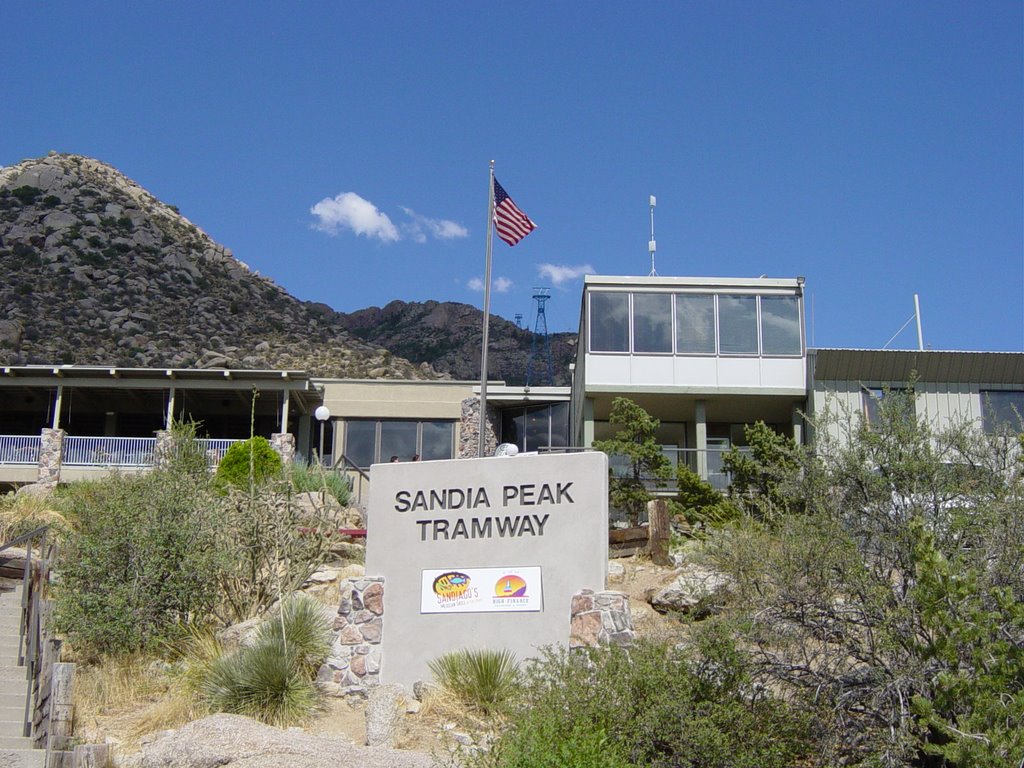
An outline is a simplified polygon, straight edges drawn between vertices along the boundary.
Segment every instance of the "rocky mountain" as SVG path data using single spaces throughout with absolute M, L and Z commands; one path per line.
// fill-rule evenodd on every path
M 186 218 L 109 165 L 83 156 L 53 153 L 0 169 L 0 364 L 70 364 L 133 367 L 178 367 L 306 370 L 321 377 L 478 379 L 482 312 L 468 305 L 453 303 L 406 303 L 398 301 L 348 314 L 337 313 L 326 305 L 299 301 L 269 279 L 253 271 Z M 533 333 L 492 315 L 489 358 L 491 377 L 523 384 Z M 550 336 L 556 384 L 568 384 L 568 363 L 574 355 L 575 335 L 562 333 Z M 547 384 L 545 366 L 538 364 L 530 381 Z
M 480 375 L 480 354 L 482 330 L 482 311 L 462 303 L 428 301 L 423 303 L 394 301 L 382 308 L 372 307 L 349 313 L 338 313 L 334 316 L 353 335 L 369 344 L 386 348 L 395 354 L 417 363 L 429 362 L 435 369 L 457 379 L 476 380 Z M 492 378 L 505 380 L 509 384 L 523 385 L 534 334 L 502 318 L 492 315 L 489 331 L 488 367 Z M 554 381 L 549 380 L 539 337 L 530 378 L 533 385 L 569 385 L 568 365 L 575 357 L 576 333 L 550 333 Z
M 254 272 L 195 225 L 109 165 L 86 157 L 52 152 L 46 157 L 27 160 L 0 170 L 0 364 L 97 364 L 129 367 L 270 368 L 304 369 L 322 376 L 388 378 L 435 378 L 439 375 L 425 362 L 415 365 L 388 350 L 350 335 L 333 311 L 295 299 L 269 279 Z

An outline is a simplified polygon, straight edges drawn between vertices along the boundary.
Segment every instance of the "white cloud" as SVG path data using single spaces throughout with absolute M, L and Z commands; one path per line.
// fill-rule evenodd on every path
M 492 287 L 495 292 L 500 293 L 507 293 L 514 285 L 513 281 L 506 277 L 500 276 L 492 281 Z M 466 287 L 475 292 L 482 292 L 484 289 L 484 281 L 479 277 L 474 277 L 466 282 Z
M 313 228 L 334 235 L 345 229 L 372 239 L 376 238 L 384 242 L 393 242 L 401 239 L 400 233 L 387 215 L 377 209 L 374 204 L 353 192 L 344 192 L 333 198 L 325 198 L 311 208 L 310 212 L 318 219 Z
M 557 287 L 566 281 L 576 279 L 584 275 L 592 274 L 596 274 L 594 268 L 589 264 L 573 266 L 543 263 L 538 265 L 538 275 L 543 278 L 546 278 Z
M 422 215 L 405 206 L 401 208 L 411 220 L 402 226 L 416 242 L 426 242 L 426 233 L 437 239 L 445 240 L 465 238 L 469 235 L 468 229 L 454 221 L 442 219 L 432 219 Z

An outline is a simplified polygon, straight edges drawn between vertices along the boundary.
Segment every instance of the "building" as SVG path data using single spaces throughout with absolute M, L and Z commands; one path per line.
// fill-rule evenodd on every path
M 914 379 L 917 412 L 939 427 L 964 419 L 991 431 L 999 422 L 1020 426 L 1019 414 L 1024 413 L 1024 352 L 989 352 L 808 349 L 805 336 L 804 278 L 587 277 L 583 287 L 577 354 L 571 387 L 510 387 L 498 382 L 488 385 L 487 452 L 501 442 L 515 443 L 523 451 L 587 447 L 615 433 L 608 416 L 615 397 L 630 397 L 662 422 L 657 436 L 672 463 L 684 463 L 718 488 L 729 484 L 721 466 L 723 452 L 744 445 L 744 426 L 759 420 L 799 442 L 813 441 L 815 424 L 826 410 L 846 420 L 871 419 L 878 399 Z M 362 491 L 372 463 L 477 456 L 480 388 L 476 382 L 325 379 L 294 371 L 133 369 L 59 365 L 0 367 L 0 485 L 95 477 L 115 467 L 129 471 L 151 467 L 159 438 L 173 418 L 199 421 L 213 462 L 231 442 L 255 433 L 271 439 L 282 453 L 344 466 Z

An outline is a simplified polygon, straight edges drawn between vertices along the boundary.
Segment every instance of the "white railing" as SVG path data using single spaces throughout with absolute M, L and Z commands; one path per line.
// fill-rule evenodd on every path
M 143 467 L 152 465 L 157 438 L 127 437 L 97 437 L 65 436 L 63 443 L 62 463 L 71 466 L 108 466 Z
M 0 435 L 0 464 L 23 464 L 34 465 L 38 464 L 41 445 L 41 436 Z
M 224 457 L 230 446 L 237 442 L 242 442 L 236 439 L 218 439 L 208 438 L 197 440 L 202 446 L 211 466 L 216 466 Z

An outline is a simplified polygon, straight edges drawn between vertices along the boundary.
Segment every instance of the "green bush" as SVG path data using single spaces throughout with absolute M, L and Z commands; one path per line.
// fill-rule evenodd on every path
M 453 694 L 465 704 L 487 714 L 501 707 L 517 689 L 519 675 L 517 661 L 513 653 L 507 650 L 476 650 L 465 649 L 449 653 L 428 662 L 428 666 L 441 686 Z
M 807 719 L 752 684 L 745 657 L 736 650 L 723 629 L 701 632 L 691 650 L 647 641 L 630 650 L 607 646 L 586 652 L 547 649 L 542 659 L 526 664 L 522 691 L 510 712 L 510 727 L 491 749 L 471 763 L 479 768 L 513 768 L 606 766 L 695 767 L 765 768 L 791 766 L 812 754 Z
M 252 484 L 258 485 L 281 473 L 282 463 L 280 457 L 272 447 L 267 439 L 260 436 L 254 436 L 247 440 L 232 444 L 217 467 L 217 478 L 221 483 L 239 488 L 247 488 Z
M 278 614 L 267 618 L 259 626 L 254 643 L 212 661 L 203 670 L 204 678 L 197 687 L 212 711 L 245 715 L 273 725 L 286 726 L 307 720 L 318 707 L 319 696 L 314 680 L 317 669 L 327 656 L 331 646 L 331 632 L 322 608 L 311 598 L 299 597 L 285 602 Z
M 316 465 L 310 465 L 296 460 L 287 470 L 287 478 L 296 492 L 322 492 L 334 499 L 342 506 L 347 506 L 349 502 L 350 488 L 347 476 L 343 473 Z
M 218 579 L 224 563 L 216 546 L 217 504 L 210 494 L 207 475 L 185 472 L 173 466 L 143 475 L 117 476 L 101 481 L 70 484 L 60 503 L 75 523 L 61 552 L 58 568 L 61 577 L 56 590 L 56 619 L 60 630 L 67 635 L 76 650 L 88 659 L 102 654 L 119 655 L 151 649 L 176 636 L 184 622 L 207 619 L 218 600 Z

